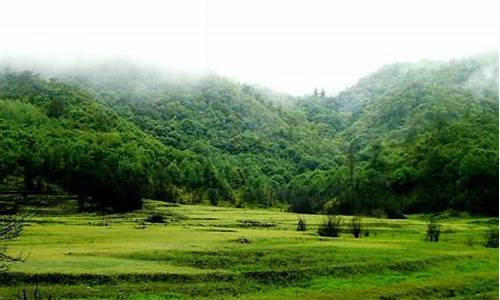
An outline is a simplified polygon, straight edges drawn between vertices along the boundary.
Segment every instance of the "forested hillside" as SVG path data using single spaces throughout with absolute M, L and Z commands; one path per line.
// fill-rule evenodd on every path
M 290 210 L 298 212 L 357 213 L 400 217 L 401 213 L 438 211 L 451 208 L 476 213 L 498 215 L 498 58 L 495 53 L 451 62 L 426 62 L 385 66 L 333 98 L 320 93 L 297 98 L 262 88 L 239 83 L 216 75 L 179 76 L 125 63 L 117 65 L 105 64 L 56 73 L 52 80 L 26 72 L 5 72 L 0 78 L 1 151 L 0 180 L 8 175 L 24 176 L 26 188 L 40 188 L 44 181 L 58 184 L 82 197 L 82 201 L 101 207 L 124 209 L 140 207 L 142 197 L 185 202 L 257 206 L 288 205 Z
M 82 208 L 87 201 L 102 208 L 111 207 L 121 210 L 141 207 L 141 197 L 156 188 L 155 183 L 163 168 L 161 162 L 167 163 L 183 156 L 180 152 L 166 147 L 120 117 L 116 112 L 95 100 L 87 93 L 75 87 L 64 84 L 54 80 L 46 80 L 29 72 L 14 73 L 8 71 L 0 76 L 0 141 L 0 178 L 4 179 L 8 175 L 24 176 L 25 189 L 32 191 L 43 190 L 48 182 L 59 184 L 70 192 L 80 195 Z
M 351 213 L 362 211 L 374 211 L 382 208 L 389 214 L 401 212 L 437 211 L 449 208 L 481 213 L 498 214 L 498 55 L 483 55 L 472 58 L 447 62 L 424 62 L 416 64 L 397 64 L 388 66 L 362 79 L 355 85 L 333 98 L 316 99 L 323 111 L 340 112 L 347 111 L 352 114 L 346 127 L 335 136 L 343 160 L 330 171 L 316 171 L 305 174 L 301 181 L 308 182 L 319 176 L 325 183 L 321 188 L 307 189 L 290 200 L 297 210 L 319 210 L 323 208 Z M 306 200 L 307 191 L 316 195 L 310 196 L 316 201 Z M 318 203 L 317 207 L 310 208 L 311 203 Z M 308 184 L 298 183 L 297 188 Z
M 132 65 L 123 65 L 119 68 L 104 64 L 83 72 L 73 71 L 64 76 L 69 82 L 86 88 L 130 121 L 165 144 L 183 150 L 188 150 L 207 160 L 220 176 L 229 190 L 213 197 L 237 203 L 242 202 L 248 204 L 266 206 L 286 201 L 287 186 L 291 179 L 304 172 L 319 168 L 327 170 L 335 165 L 332 159 L 336 148 L 329 125 L 309 120 L 303 112 L 293 109 L 289 104 L 295 100 L 291 97 L 268 90 L 238 83 L 215 75 L 203 75 L 196 77 L 175 79 L 172 75 L 155 72 Z M 207 198 L 205 194 L 206 187 L 196 179 L 204 176 L 194 168 L 176 165 L 184 174 L 184 178 L 192 178 L 186 184 L 196 191 L 195 198 Z

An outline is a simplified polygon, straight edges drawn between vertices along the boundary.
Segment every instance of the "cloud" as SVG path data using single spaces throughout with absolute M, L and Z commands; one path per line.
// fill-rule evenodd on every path
M 78 63 L 82 58 L 103 57 L 127 57 L 146 62 L 189 70 L 209 70 L 247 82 L 256 83 L 294 94 L 306 93 L 317 87 L 334 92 L 354 83 L 358 78 L 387 63 L 468 55 L 485 50 L 496 49 L 498 42 L 497 1 L 429 1 L 386 0 L 376 1 L 345 0 L 335 1 L 318 0 L 306 1 L 239 1 L 231 0 L 115 1 L 78 0 L 72 1 L 22 1 L 3 1 L 0 5 L 0 55 L 13 54 L 46 60 L 58 59 Z

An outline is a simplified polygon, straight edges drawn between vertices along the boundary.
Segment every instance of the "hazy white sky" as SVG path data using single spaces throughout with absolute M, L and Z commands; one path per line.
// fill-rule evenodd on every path
M 499 39 L 499 0 L 477 0 L 463 1 L 455 0 L 341 0 L 335 1 L 305 0 L 301 1 L 227 0 L 130 1 L 118 0 L 48 0 L 42 1 L 0 0 L 0 55 L 24 55 L 44 59 L 58 58 L 75 62 L 82 58 L 120 56 L 188 70 L 210 70 L 245 82 L 262 84 L 295 95 L 311 92 L 316 86 L 333 92 L 355 83 L 357 79 L 387 63 L 425 59 L 459 57 L 498 48 Z

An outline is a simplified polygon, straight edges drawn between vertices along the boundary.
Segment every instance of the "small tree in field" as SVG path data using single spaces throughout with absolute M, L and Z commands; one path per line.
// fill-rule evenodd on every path
M 441 232 L 440 229 L 441 226 L 434 217 L 432 217 L 429 222 L 427 228 L 427 240 L 431 242 L 437 242 L 439 241 L 439 237 Z
M 499 230 L 498 226 L 490 226 L 486 234 L 485 244 L 485 247 L 492 248 L 498 248 L 499 246 Z
M 362 227 L 361 218 L 362 217 L 356 216 L 352 218 L 351 227 L 351 231 L 352 233 L 355 238 L 359 238 L 360 237 L 362 232 Z
M 305 231 L 307 230 L 307 226 L 306 223 L 305 218 L 301 217 L 298 220 L 297 227 L 297 231 Z
M 7 248 L 5 244 L 7 242 L 15 239 L 21 235 L 23 227 L 24 219 L 22 216 L 10 215 L 0 216 L 0 272 L 5 270 L 8 263 L 14 262 L 23 260 L 21 256 L 13 256 L 6 254 Z
M 328 217 L 324 224 L 321 224 L 318 229 L 318 234 L 322 236 L 337 237 L 338 237 L 341 229 L 341 220 L 339 217 L 333 216 L 328 216 Z

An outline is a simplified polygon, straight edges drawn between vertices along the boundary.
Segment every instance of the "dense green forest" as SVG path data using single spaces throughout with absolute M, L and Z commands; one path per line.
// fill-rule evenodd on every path
M 318 92 L 302 97 L 293 97 L 263 88 L 239 83 L 216 75 L 184 76 L 126 63 L 111 63 L 57 72 L 51 75 L 6 69 L 0 77 L 0 181 L 11 175 L 23 177 L 26 190 L 44 190 L 55 184 L 80 197 L 81 208 L 128 210 L 140 207 L 144 198 L 191 203 L 208 202 L 215 205 L 256 206 L 263 207 L 281 205 L 294 212 L 366 214 L 399 217 L 404 213 L 441 211 L 449 208 L 481 214 L 498 215 L 498 57 L 496 53 L 446 62 L 400 63 L 384 67 L 334 97 Z

